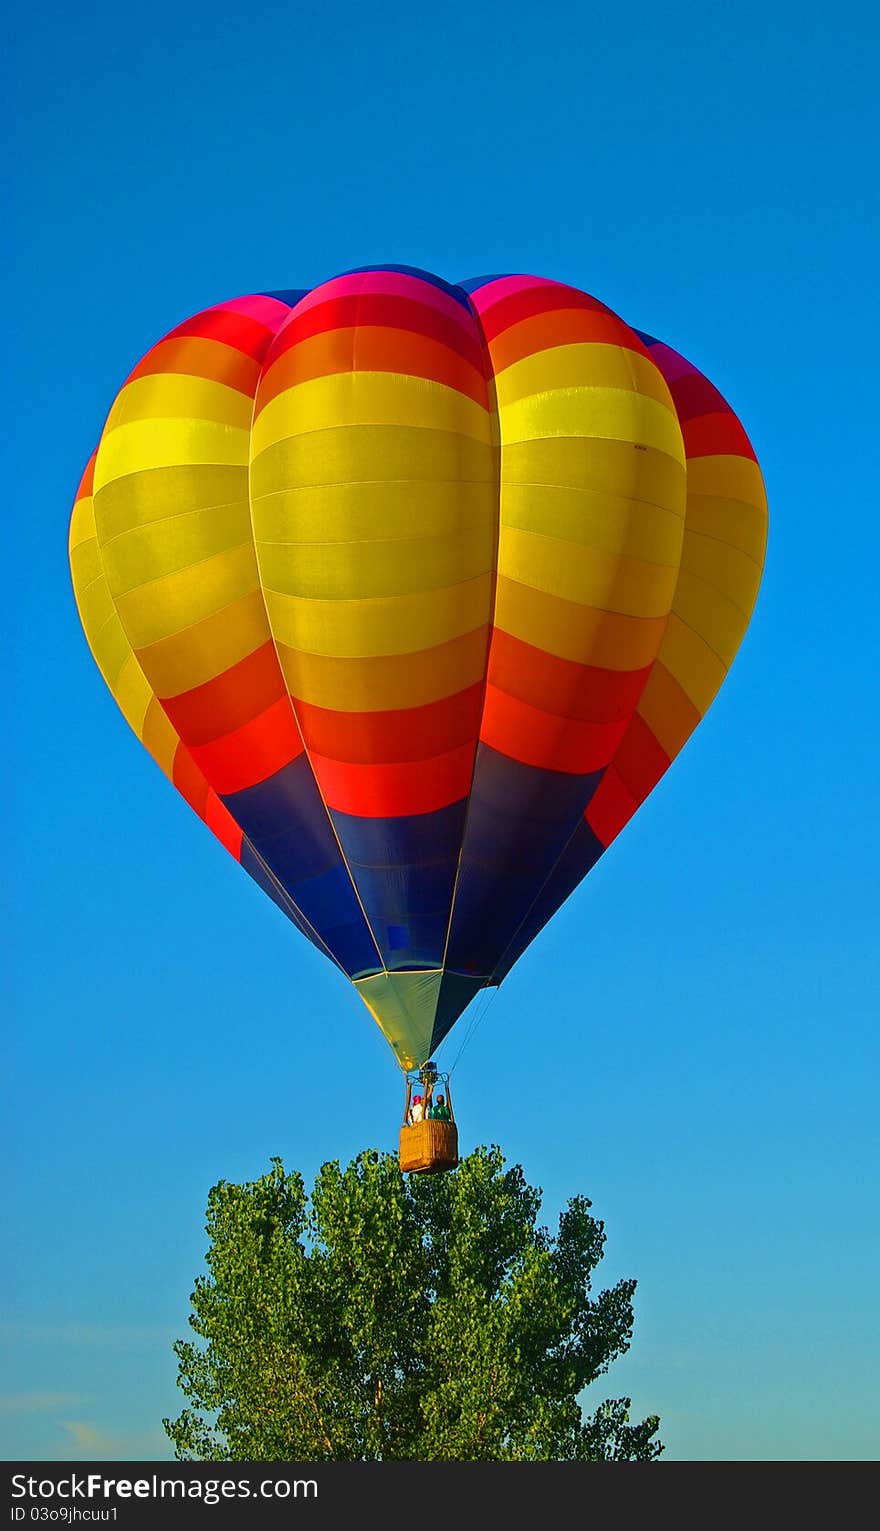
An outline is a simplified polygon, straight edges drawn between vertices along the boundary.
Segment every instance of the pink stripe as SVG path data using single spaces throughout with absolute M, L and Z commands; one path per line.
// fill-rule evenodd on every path
M 483 312 L 501 300 L 513 294 L 539 286 L 554 286 L 561 285 L 550 279 L 529 275 L 512 275 L 499 278 L 468 295 L 479 312 Z
M 654 362 L 667 382 L 693 375 L 701 376 L 696 368 L 681 355 L 665 344 L 661 344 L 647 346 L 647 353 Z
M 274 332 L 287 320 L 291 311 L 288 305 L 281 301 L 264 295 L 257 294 L 244 296 L 213 306 L 217 309 L 229 311 L 247 316 L 261 323 Z
M 471 335 L 473 322 L 466 309 L 454 299 L 432 284 L 402 273 L 378 271 L 337 277 L 315 288 L 297 304 L 292 312 L 298 314 L 319 304 L 340 297 L 365 293 L 400 296 L 436 309 Z

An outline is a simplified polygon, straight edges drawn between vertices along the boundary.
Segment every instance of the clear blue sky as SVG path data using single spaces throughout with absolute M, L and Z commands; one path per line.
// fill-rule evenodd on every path
M 772 514 L 767 569 L 755 617 L 728 682 L 695 738 L 628 829 L 505 982 L 454 1074 L 464 1148 L 495 1141 L 544 1190 L 547 1220 L 582 1191 L 608 1226 L 604 1280 L 638 1277 L 634 1348 L 593 1391 L 660 1414 L 668 1459 L 866 1459 L 878 1457 L 877 806 L 877 17 L 867 4 L 589 6 L 508 2 L 449 8 L 158 3 L 135 10 L 97 3 L 21 13 L 7 81 L 16 246 L 7 276 L 6 671 L 6 1115 L 0 1455 L 10 1459 L 170 1456 L 158 1419 L 179 1407 L 171 1339 L 186 1332 L 189 1293 L 206 1248 L 202 1211 L 213 1181 L 256 1177 L 275 1153 L 310 1177 L 324 1160 L 395 1143 L 401 1083 L 390 1053 L 355 995 L 214 842 L 128 731 L 87 652 L 71 598 L 65 546 L 70 501 L 115 391 L 143 351 L 190 312 L 243 292 L 308 285 L 372 260 L 411 263 L 453 279 L 493 271 L 530 271 L 580 285 L 705 369 L 742 416 L 765 472 Z M 441 1054 L 454 1060 L 466 1019 Z

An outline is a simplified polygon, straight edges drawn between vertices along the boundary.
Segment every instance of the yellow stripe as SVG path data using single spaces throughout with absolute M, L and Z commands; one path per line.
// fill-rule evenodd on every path
M 248 499 L 248 474 L 246 466 L 187 465 L 168 468 L 153 468 L 110 481 L 101 489 L 99 513 L 97 520 L 101 541 L 106 544 L 119 534 L 169 518 L 242 503 Z
M 196 464 L 244 465 L 248 462 L 249 434 L 247 430 L 203 420 L 151 419 L 132 422 L 109 431 L 102 438 L 95 465 L 95 497 L 97 501 L 104 486 L 116 478 L 154 468 Z
M 103 573 L 97 542 L 94 535 L 90 538 L 79 542 L 70 550 L 70 564 L 72 581 L 75 590 L 84 589 Z
M 467 581 L 491 570 L 494 552 L 494 527 L 486 516 L 463 523 L 457 535 L 389 541 L 288 545 L 262 542 L 257 549 L 262 580 L 266 589 L 300 598 L 330 601 L 392 598 L 432 591 Z M 418 524 L 417 507 L 411 521 Z
M 132 651 L 118 618 L 115 614 L 90 640 L 93 654 L 104 678 L 111 692 L 115 697 L 118 676 L 131 655 Z
M 495 624 L 504 631 L 546 652 L 562 658 L 613 670 L 627 671 L 642 668 L 653 662 L 664 630 L 665 618 L 637 618 L 594 609 L 560 599 L 501 576 L 498 580 L 495 614 Z
M 612 557 L 601 551 L 502 526 L 499 545 L 499 574 L 567 601 L 636 617 L 662 617 L 668 613 L 676 586 L 677 568 L 673 566 L 647 563 L 624 557 Z
M 250 505 L 246 502 L 167 518 L 161 522 L 134 529 L 102 544 L 102 555 L 106 574 L 112 593 L 117 595 L 251 541 Z
M 130 653 L 114 682 L 113 695 L 126 720 L 137 735 L 141 737 L 143 721 L 152 696 L 151 690 L 133 654 Z
M 505 488 L 514 484 L 567 486 L 659 505 L 683 517 L 685 512 L 686 474 L 684 464 L 655 449 L 635 450 L 630 442 L 592 439 L 557 437 L 504 445 L 501 451 L 502 478 Z
M 452 430 L 444 432 L 399 426 L 359 425 L 290 437 L 254 455 L 251 465 L 251 494 L 254 502 L 275 491 L 286 491 L 295 487 L 334 485 L 351 483 L 444 481 L 493 483 L 495 474 L 493 453 L 486 443 Z
M 102 576 L 86 587 L 74 591 L 77 606 L 84 631 L 91 645 L 92 637 L 114 614 L 114 608 L 106 582 Z
M 500 411 L 501 437 L 503 444 L 555 437 L 613 439 L 656 448 L 679 462 L 684 463 L 684 448 L 677 418 L 654 399 L 620 389 L 597 388 L 575 388 L 538 394 L 512 403 Z
M 254 498 L 253 521 L 258 547 L 274 542 L 295 545 L 329 546 L 383 541 L 389 545 L 397 540 L 420 538 L 458 538 L 476 518 L 495 526 L 497 499 L 488 483 L 407 481 L 392 479 L 385 482 L 346 482 L 318 487 L 294 487 Z
M 743 612 L 743 632 L 754 607 L 761 578 L 761 568 L 754 560 L 738 550 L 713 538 L 708 538 L 693 531 L 688 524 L 680 566 L 697 576 L 723 595 Z
M 138 659 L 159 698 L 175 697 L 215 678 L 270 640 L 270 634 L 261 590 L 256 588 L 242 598 L 178 632 L 138 650 Z
M 105 426 L 105 432 L 137 420 L 178 418 L 211 421 L 249 430 L 253 411 L 253 400 L 239 391 L 217 381 L 188 374 L 154 373 L 137 378 L 123 387 L 113 404 Z
M 646 561 L 673 564 L 678 563 L 684 529 L 684 518 L 671 511 L 639 501 L 593 491 L 556 486 L 505 485 L 502 490 L 501 519 L 503 526 L 527 532 L 543 533 L 578 546 L 595 548 L 607 554 L 642 559 Z
M 468 633 L 488 621 L 491 607 L 491 577 L 484 574 L 459 586 L 375 600 L 308 600 L 267 591 L 266 598 L 270 624 L 278 643 L 306 652 L 340 658 L 415 653 Z
M 275 397 L 260 411 L 254 422 L 251 451 L 254 458 L 280 439 L 319 430 L 364 424 L 373 424 L 456 432 L 486 443 L 490 441 L 490 420 L 488 411 L 457 390 L 433 381 L 401 374 L 363 372 L 332 374 L 303 382 Z
M 675 593 L 674 609 L 677 616 L 697 633 L 728 668 L 740 645 L 748 620 L 746 614 L 717 591 L 686 570 L 681 569 Z
M 90 532 L 88 539 L 71 538 L 74 592 L 87 641 L 100 672 L 127 722 L 169 778 L 172 774 L 174 756 L 179 742 L 178 736 L 153 695 L 150 684 L 131 647 L 111 598 L 94 535 L 93 501 L 85 496 L 76 506 L 77 532 Z M 85 569 L 90 577 L 88 590 L 83 589 L 80 576 Z
M 77 502 L 75 509 L 78 536 L 70 538 L 70 566 L 75 600 L 89 648 L 106 684 L 115 698 L 117 679 L 131 652 L 111 601 L 94 532 L 93 500 L 89 495 Z
M 95 536 L 95 527 L 93 501 L 92 496 L 85 496 L 75 502 L 71 515 L 68 544 L 70 554 L 81 544 Z
M 672 613 L 669 619 L 660 650 L 659 658 L 698 709 L 701 715 L 705 714 L 726 676 L 727 666 L 699 635 Z
M 452 695 L 484 679 L 488 638 L 486 624 L 448 643 L 419 652 L 357 659 L 342 659 L 303 653 L 278 643 L 279 657 L 290 694 L 305 702 L 336 711 L 367 712 L 423 706 Z
M 690 459 L 688 463 L 688 493 L 700 494 L 741 501 L 747 504 L 762 507 L 766 515 L 767 507 L 766 493 L 760 470 L 754 460 L 728 454 L 702 456 Z
M 687 533 L 702 533 L 739 550 L 750 557 L 759 565 L 763 565 L 767 535 L 767 513 L 761 506 L 747 504 L 741 501 L 689 493 L 687 504 Z
M 167 776 L 173 781 L 173 765 L 180 738 L 155 696 L 151 701 L 144 718 L 142 728 L 142 742 Z
M 227 552 L 117 597 L 119 615 L 133 648 L 139 650 L 196 623 L 238 600 L 259 586 L 253 546 L 249 543 L 244 547 Z
M 589 386 L 628 390 L 654 399 L 671 413 L 675 413 L 672 398 L 663 376 L 653 362 L 635 352 L 610 344 L 583 342 L 542 350 L 520 359 L 495 374 L 495 391 L 499 407 L 505 408 L 519 399 L 549 391 Z

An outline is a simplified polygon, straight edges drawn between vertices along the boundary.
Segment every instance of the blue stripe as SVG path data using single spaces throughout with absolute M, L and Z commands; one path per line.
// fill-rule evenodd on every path
M 599 782 L 603 772 L 576 775 L 540 769 L 511 760 L 481 743 L 478 750 L 447 955 L 447 965 L 458 973 L 492 975 L 531 912 Z
M 433 813 L 387 818 L 364 818 L 333 811 L 333 823 L 380 952 L 390 971 L 425 967 L 438 968 L 442 963 L 467 804 L 463 801 Z
M 260 295 L 275 299 L 285 303 L 292 308 L 304 297 L 305 297 L 310 289 L 295 289 L 291 290 L 274 290 L 261 293 Z
M 498 966 L 494 975 L 499 983 L 539 933 L 600 858 L 605 848 L 582 816 L 579 823 L 530 912 Z
M 348 975 L 353 978 L 381 970 L 381 966 L 306 756 L 302 755 L 265 782 L 221 798 L 275 878 Z
M 300 912 L 270 873 L 246 836 L 242 842 L 240 864 L 262 890 L 292 922 L 300 932 L 321 950 L 324 949 L 317 936 L 303 920 Z
M 472 294 L 487 285 L 493 282 L 505 279 L 508 275 L 513 275 L 516 273 L 504 273 L 502 274 L 487 275 L 469 279 L 458 283 L 459 287 L 468 294 Z

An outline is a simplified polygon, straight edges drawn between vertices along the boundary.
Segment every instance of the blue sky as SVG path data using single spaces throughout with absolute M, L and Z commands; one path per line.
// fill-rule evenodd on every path
M 650 801 L 507 979 L 453 1074 L 464 1148 L 495 1141 L 544 1191 L 548 1222 L 574 1193 L 589 1194 L 609 1234 L 603 1279 L 638 1278 L 634 1347 L 592 1391 L 661 1415 L 668 1460 L 864 1460 L 878 1457 L 877 1016 L 877 563 L 876 426 L 877 215 L 876 12 L 863 4 L 609 7 L 485 3 L 473 9 L 156 3 L 140 13 L 99 1 L 79 14 L 65 7 L 21 16 L 5 93 L 11 115 L 14 245 L 9 267 L 7 674 L 12 699 L 6 751 L 4 1243 L 0 1455 L 10 1459 L 170 1456 L 159 1419 L 180 1406 L 170 1341 L 186 1332 L 187 1299 L 206 1247 L 202 1211 L 213 1181 L 256 1177 L 275 1153 L 310 1177 L 324 1160 L 395 1143 L 400 1085 L 390 1052 L 346 982 L 306 944 L 215 843 L 129 732 L 85 650 L 65 562 L 68 507 L 113 395 L 140 354 L 188 313 L 241 292 L 306 285 L 372 260 L 413 263 L 454 279 L 489 271 L 528 271 L 576 283 L 695 361 L 741 413 L 765 474 L 772 513 L 767 568 L 754 620 L 720 699 Z M 468 1028 L 464 1018 L 441 1054 L 449 1066 Z

